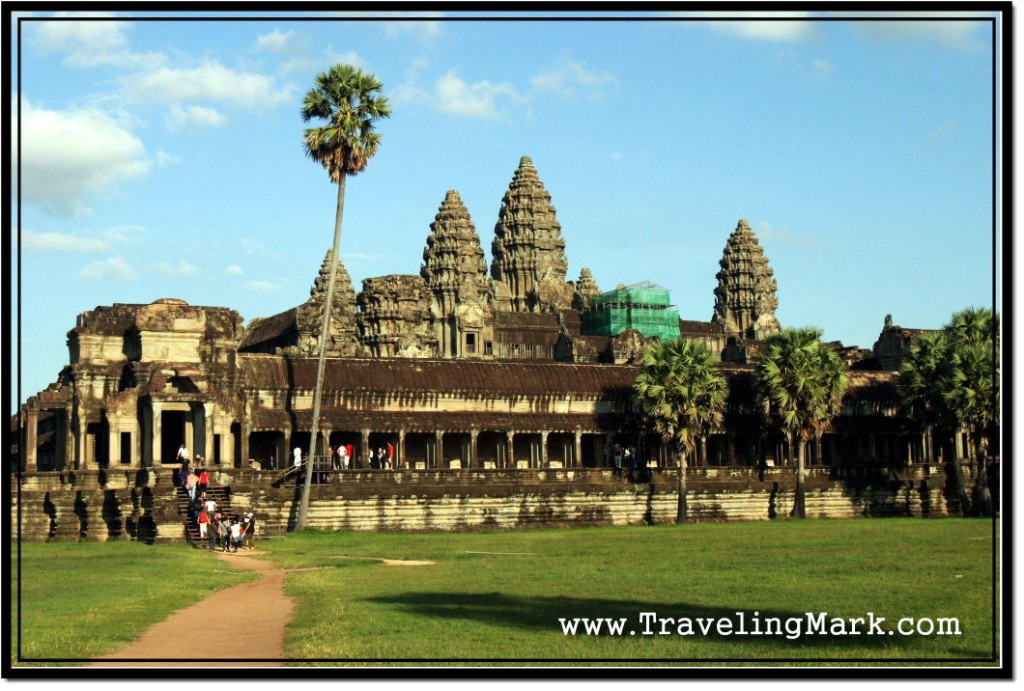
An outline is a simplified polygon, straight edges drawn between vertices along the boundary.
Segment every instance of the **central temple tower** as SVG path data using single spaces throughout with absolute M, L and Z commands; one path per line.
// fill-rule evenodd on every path
M 491 276 L 498 284 L 498 305 L 500 309 L 516 312 L 546 312 L 570 307 L 573 296 L 571 288 L 566 290 L 566 277 L 568 264 L 565 254 L 565 242 L 551 202 L 551 196 L 544 187 L 530 158 L 524 155 L 503 199 L 492 245 Z

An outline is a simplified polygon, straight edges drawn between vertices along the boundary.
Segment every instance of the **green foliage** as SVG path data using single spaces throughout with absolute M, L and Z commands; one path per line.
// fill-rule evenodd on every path
M 919 336 L 911 342 L 900 369 L 899 383 L 906 405 L 915 417 L 925 423 L 935 423 L 951 431 L 962 427 L 971 430 L 973 434 L 980 434 L 998 422 L 999 391 L 998 384 L 999 377 L 998 316 L 986 308 L 968 308 L 954 314 L 942 331 Z
M 786 329 L 765 339 L 764 348 L 757 361 L 755 371 L 755 385 L 757 398 L 766 419 L 775 424 L 790 436 L 798 435 L 805 441 L 826 426 L 841 409 L 842 399 L 848 384 L 844 366 L 835 351 L 820 341 L 822 333 L 818 328 L 809 327 L 798 329 Z
M 698 342 L 678 339 L 664 342 L 656 341 L 645 351 L 643 368 L 634 383 L 634 396 L 645 419 L 665 442 L 673 444 L 680 453 L 687 454 L 694 448 L 696 439 L 707 434 L 721 423 L 728 394 L 728 384 L 726 378 L 718 372 L 714 358 L 704 345 Z
M 381 82 L 375 77 L 349 65 L 339 64 L 316 76 L 313 88 L 306 92 L 301 113 L 304 121 L 327 120 L 327 125 L 304 130 L 304 144 L 307 155 L 324 166 L 334 182 L 340 182 L 343 177 L 355 175 L 365 169 L 368 162 L 377 152 L 381 139 L 381 134 L 374 130 L 376 120 L 390 116 L 390 106 L 386 98 L 377 94 L 382 88 Z
M 82 660 L 114 650 L 134 640 L 149 626 L 163 620 L 173 612 L 206 598 L 221 589 L 256 579 L 252 574 L 234 571 L 209 553 L 180 544 L 150 546 L 133 542 L 25 543 L 12 547 L 12 580 L 15 606 L 12 610 L 12 665 L 29 666 L 33 658 Z

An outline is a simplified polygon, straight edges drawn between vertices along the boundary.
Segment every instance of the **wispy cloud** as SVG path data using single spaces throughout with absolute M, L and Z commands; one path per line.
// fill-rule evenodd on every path
M 12 118 L 15 131 L 20 126 L 22 147 L 20 164 L 23 199 L 51 212 L 62 215 L 81 215 L 89 213 L 88 198 L 123 181 L 145 175 L 154 166 L 141 140 L 114 118 L 97 110 L 54 111 L 35 107 L 23 98 L 20 123 L 15 112 Z
M 927 145 L 931 148 L 935 148 L 941 145 L 951 137 L 953 136 L 957 129 L 957 123 L 954 121 L 947 121 L 942 123 L 930 131 L 926 137 Z
M 257 37 L 256 49 L 278 55 L 293 55 L 305 51 L 308 42 L 302 38 L 293 30 L 283 31 L 277 29 Z
M 126 93 L 140 100 L 153 103 L 180 104 L 199 101 L 214 102 L 224 102 L 247 108 L 260 109 L 293 100 L 292 87 L 283 88 L 272 78 L 257 72 L 237 70 L 227 67 L 216 60 L 206 59 L 199 66 L 187 68 L 162 67 L 142 74 L 126 76 L 122 81 Z
M 759 221 L 756 226 L 756 233 L 760 239 L 781 243 L 792 243 L 815 248 L 823 248 L 827 247 L 827 243 L 823 240 L 817 237 L 803 235 L 792 232 L 789 228 L 782 226 L 776 226 L 767 221 Z
M 197 267 L 182 259 L 176 263 L 166 260 L 162 260 L 154 263 L 151 268 L 153 272 L 161 275 L 175 277 L 194 276 L 198 271 Z
M 78 276 L 90 280 L 120 282 L 137 280 L 137 272 L 120 256 L 115 256 L 107 259 L 91 263 L 79 271 Z
M 338 11 L 330 13 L 335 16 L 362 19 L 379 19 L 385 35 L 388 39 L 397 39 L 405 37 L 410 37 L 422 41 L 429 41 L 442 35 L 442 25 L 439 19 L 444 18 L 444 13 L 437 11 Z
M 803 11 L 727 11 L 695 12 L 685 11 L 671 13 L 676 17 L 691 19 L 701 19 L 706 26 L 721 34 L 749 40 L 784 42 L 802 41 L 814 36 L 819 29 L 812 19 L 814 14 Z
M 215 109 L 201 106 L 191 106 L 183 107 L 176 105 L 171 107 L 165 119 L 165 123 L 169 130 L 176 132 L 197 127 L 217 127 L 222 126 L 228 122 L 228 118 Z
M 779 49 L 775 54 L 775 60 L 776 64 L 814 83 L 823 83 L 827 81 L 836 68 L 830 63 L 820 58 L 813 58 L 808 62 L 798 55 L 792 46 L 787 45 Z
M 21 238 L 21 249 L 36 252 L 79 253 L 108 252 L 132 243 L 140 229 L 131 227 L 119 227 L 106 230 L 99 233 L 79 233 L 41 232 L 30 229 L 22 229 Z
M 279 290 L 281 286 L 270 281 L 256 280 L 251 280 L 244 282 L 242 287 L 246 290 L 256 292 L 266 292 Z
M 244 270 L 240 265 L 236 264 L 231 264 L 225 268 L 224 273 L 228 275 L 244 275 Z
M 617 86 L 618 80 L 609 73 L 590 70 L 582 63 L 567 59 L 563 64 L 555 68 L 547 70 L 531 78 L 531 96 L 550 93 L 569 99 L 577 97 L 581 90 L 592 96 L 599 95 L 604 88 Z
M 991 17 L 992 13 L 976 12 L 934 12 L 922 13 L 921 19 L 907 19 L 903 18 L 884 21 L 889 12 L 854 12 L 852 13 L 836 13 L 834 15 L 854 19 L 873 17 L 873 21 L 859 21 L 854 23 L 854 31 L 863 38 L 880 42 L 927 42 L 937 44 L 947 49 L 960 50 L 974 50 L 983 46 L 983 36 L 990 23 L 979 19 Z

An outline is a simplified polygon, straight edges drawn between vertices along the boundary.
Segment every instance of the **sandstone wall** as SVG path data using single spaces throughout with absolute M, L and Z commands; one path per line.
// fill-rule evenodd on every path
M 309 519 L 312 527 L 343 530 L 447 530 L 506 529 L 576 525 L 624 525 L 663 524 L 675 521 L 677 476 L 673 470 L 636 471 L 633 475 L 619 476 L 609 469 L 552 469 L 548 470 L 446 470 L 409 472 L 359 471 L 331 474 L 326 483 L 313 485 Z M 20 538 L 27 541 L 128 539 L 148 541 L 185 540 L 183 517 L 179 514 L 172 469 L 156 471 L 92 471 L 41 473 L 21 477 L 12 487 L 11 524 L 20 527 Z M 808 518 L 835 518 L 894 516 L 942 517 L 958 511 L 953 487 L 940 467 L 918 466 L 899 472 L 864 469 L 836 470 L 824 468 L 809 470 L 806 485 Z M 794 469 L 708 468 L 692 468 L 688 474 L 689 517 L 695 521 L 751 521 L 788 517 L 793 502 Z M 280 474 L 247 470 L 227 470 L 212 473 L 211 486 L 229 486 L 232 512 L 255 511 L 264 535 L 284 534 L 294 523 L 300 493 L 293 477 L 282 480 Z

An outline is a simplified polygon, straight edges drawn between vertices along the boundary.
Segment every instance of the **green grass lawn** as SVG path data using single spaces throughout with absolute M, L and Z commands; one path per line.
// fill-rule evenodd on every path
M 287 592 L 296 598 L 297 612 L 287 634 L 288 656 L 324 665 L 439 664 L 596 664 L 691 665 L 794 664 L 993 665 L 992 523 L 978 519 L 878 519 L 874 520 L 821 520 L 650 527 L 593 528 L 461 533 L 356 533 L 308 531 L 259 544 L 280 567 L 303 569 L 287 575 Z M 131 543 L 23 544 L 21 568 L 21 621 L 14 607 L 14 660 L 20 643 L 23 658 L 84 658 L 116 649 L 181 606 L 254 576 L 226 573 L 227 566 L 207 553 L 181 545 L 149 546 Z M 894 629 L 899 618 L 957 618 L 961 635 L 806 635 L 796 638 L 700 632 L 698 620 L 728 619 L 737 631 L 741 612 L 748 631 L 798 620 L 824 612 L 831 629 L 831 618 L 885 617 L 884 630 Z M 584 618 L 623 621 L 623 635 L 583 635 L 564 635 L 560 621 Z M 416 566 L 385 566 L 380 558 L 435 562 Z M 694 635 L 676 635 L 680 620 L 691 619 Z M 660 620 L 641 621 L 644 612 L 656 613 Z
M 165 619 L 175 611 L 207 597 L 217 590 L 255 579 L 256 575 L 231 569 L 209 553 L 180 544 L 150 546 L 132 542 L 26 543 L 21 545 L 20 576 L 17 544 L 12 545 L 12 573 L 11 606 L 12 628 L 11 655 L 12 665 L 32 665 L 32 659 L 84 659 L 114 650 L 134 640 L 149 626 Z
M 430 534 L 304 532 L 272 545 L 273 558 L 286 567 L 331 567 L 289 575 L 288 593 L 298 598 L 299 611 L 286 639 L 290 657 L 370 665 L 372 660 L 615 661 L 653 663 L 726 664 L 783 661 L 907 662 L 989 660 L 993 657 L 992 524 L 981 520 L 884 519 L 840 521 L 782 521 L 758 523 Z M 693 622 L 694 635 L 677 635 L 677 621 L 662 635 L 660 621 L 639 619 L 644 611 L 675 619 L 730 618 L 735 632 L 742 611 L 748 632 L 759 615 L 763 631 L 772 625 L 768 618 L 807 620 L 806 613 L 827 613 L 826 618 L 885 617 L 884 630 L 894 629 L 901 618 L 957 618 L 961 635 L 809 635 L 795 638 L 698 632 L 700 624 Z M 625 619 L 623 635 L 564 635 L 560 619 Z M 368 558 L 432 560 L 433 566 L 388 566 Z

